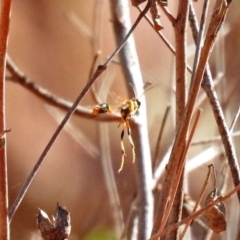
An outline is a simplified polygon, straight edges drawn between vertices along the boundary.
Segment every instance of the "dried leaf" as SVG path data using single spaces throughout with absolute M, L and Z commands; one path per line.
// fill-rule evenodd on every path
M 136 6 L 135 7 L 142 3 L 146 1 L 147 0 L 131 0 L 132 6 Z
M 163 27 L 160 22 L 160 15 L 158 7 L 156 2 L 154 1 L 151 7 L 150 6 L 150 11 L 154 25 L 154 29 L 157 31 L 159 31 L 163 29 Z
M 218 234 L 226 230 L 226 224 L 227 226 L 226 217 L 226 208 L 224 203 L 222 202 L 219 203 L 204 213 L 205 218 L 206 217 L 208 225 L 214 232 Z M 215 200 L 219 197 L 216 192 L 216 190 L 213 190 L 208 196 L 206 199 L 206 205 L 210 204 L 211 202 Z
M 48 216 L 43 210 L 39 209 L 39 212 L 37 218 L 37 225 L 44 239 L 45 239 L 45 235 L 46 237 L 48 233 L 54 231 L 54 226 Z
M 168 4 L 168 0 L 157 0 L 158 4 L 163 6 L 167 6 Z
M 70 213 L 64 208 L 63 208 L 57 204 L 57 207 L 55 217 L 52 217 L 53 221 L 50 220 L 48 216 L 43 210 L 39 209 L 39 212 L 37 218 L 37 223 L 38 229 L 39 229 L 44 240 L 62 240 L 67 239 L 67 238 L 70 234 L 71 230 L 70 219 Z

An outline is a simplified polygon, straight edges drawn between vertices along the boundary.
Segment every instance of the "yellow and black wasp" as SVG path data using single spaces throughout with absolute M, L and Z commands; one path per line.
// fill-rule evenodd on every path
M 141 102 L 135 97 L 129 100 L 125 100 L 122 104 L 120 108 L 121 120 L 121 121 L 118 127 L 122 124 L 121 140 L 122 158 L 121 165 L 118 171 L 119 173 L 122 169 L 124 164 L 124 157 L 126 156 L 125 147 L 124 149 L 123 139 L 125 131 L 125 128 L 127 128 L 127 131 L 129 139 L 132 149 L 133 159 L 133 163 L 135 162 L 135 158 L 136 156 L 135 151 L 135 147 L 131 134 L 131 130 L 129 122 L 129 120 L 137 111 L 140 107 L 141 106 Z
M 119 173 L 122 169 L 124 164 L 124 159 L 126 155 L 125 149 L 123 141 L 124 136 L 125 132 L 125 128 L 127 131 L 129 139 L 132 149 L 133 158 L 133 162 L 135 162 L 136 155 L 135 151 L 135 147 L 131 134 L 131 129 L 130 125 L 129 120 L 132 116 L 136 114 L 141 105 L 141 103 L 138 98 L 136 98 L 136 94 L 134 90 L 135 95 L 132 99 L 124 100 L 118 110 L 120 113 L 121 120 L 119 125 L 118 126 L 122 125 L 121 138 L 122 159 L 120 167 L 118 171 Z M 119 114 L 116 114 L 115 111 L 112 111 L 110 106 L 106 103 L 102 103 L 97 105 L 93 108 L 93 114 L 107 113 L 112 113 L 119 116 Z

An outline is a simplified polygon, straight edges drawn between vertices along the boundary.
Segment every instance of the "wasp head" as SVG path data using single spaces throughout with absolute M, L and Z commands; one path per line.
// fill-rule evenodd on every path
M 102 113 L 107 113 L 107 112 L 111 113 L 111 109 L 109 105 L 106 103 L 103 103 L 96 105 L 93 109 L 92 113 L 95 115 Z

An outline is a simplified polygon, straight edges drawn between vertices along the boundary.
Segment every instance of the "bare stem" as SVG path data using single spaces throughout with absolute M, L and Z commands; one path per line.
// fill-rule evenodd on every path
M 157 164 L 157 159 L 161 143 L 163 131 L 166 124 L 167 118 L 171 107 L 169 106 L 171 105 L 168 105 L 165 111 L 165 112 L 161 126 L 158 137 L 156 146 L 155 151 L 155 153 L 153 161 L 153 170 L 154 170 Z
M 147 129 L 147 115 L 144 95 L 141 98 L 141 108 L 138 115 L 133 118 L 137 120 L 132 122 L 134 142 L 136 149 L 136 156 L 137 160 L 136 162 L 138 170 L 137 174 L 139 203 L 138 218 L 138 239 L 144 240 L 149 238 L 152 227 L 153 209 L 153 201 L 151 185 L 152 185 L 152 171 L 150 150 Z M 133 97 L 133 90 L 128 83 L 131 83 L 135 90 L 138 97 L 143 91 L 143 87 L 144 85 L 139 64 L 138 57 L 135 45 L 134 39 L 131 35 L 120 53 L 120 60 L 123 71 L 129 92 L 131 92 Z M 111 6 L 115 35 L 117 43 L 120 44 L 127 35 L 131 25 L 128 2 L 124 0 L 111 0 Z M 144 17 L 146 13 L 145 9 L 139 14 Z M 151 6 L 151 1 L 148 1 L 147 6 Z
M 214 165 L 209 165 L 208 168 L 208 173 L 204 183 L 201 191 L 198 198 L 192 211 L 192 213 L 196 212 L 197 209 L 202 199 L 208 183 L 211 171 L 211 166 L 212 166 Z M 182 240 L 186 232 L 188 227 L 191 225 L 192 221 L 191 221 L 187 223 L 184 228 L 180 236 L 180 240 Z
M 209 0 L 205 0 L 204 3 L 202 13 L 200 25 L 200 30 L 199 28 L 197 39 L 196 46 L 196 50 L 194 58 L 193 69 L 193 74 L 191 80 L 191 87 L 192 85 L 192 80 L 194 79 L 194 75 L 199 61 L 200 53 L 203 43 L 203 35 L 206 23 L 206 18 L 208 10 L 209 2 Z
M 5 80 L 6 68 L 5 70 L 6 60 L 7 44 L 9 31 L 10 19 L 11 4 L 11 0 L 3 0 L 1 3 L 0 29 L 0 131 L 1 137 L 0 142 L 1 140 L 0 153 L 0 239 L 9 239 L 9 222 L 7 213 L 8 209 L 8 192 L 7 161 L 6 152 L 5 133 L 4 135 L 5 127 Z
M 191 144 L 191 146 L 195 146 L 205 144 L 209 144 L 217 142 L 220 142 L 222 140 L 221 136 L 216 136 L 214 137 L 205 139 L 193 141 Z M 230 137 L 239 137 L 240 135 L 240 131 L 237 131 L 232 133 L 231 132 Z
M 176 84 L 176 128 L 178 131 L 179 125 L 180 127 L 182 117 L 184 112 L 186 100 L 186 89 L 187 77 L 186 73 L 187 65 L 187 58 L 186 54 L 187 46 L 187 21 L 189 9 L 189 0 L 179 1 L 178 11 L 176 19 L 173 25 L 175 34 L 176 56 L 176 80 L 175 78 Z M 182 213 L 183 195 L 184 179 L 185 171 L 185 167 L 183 164 L 179 183 L 177 187 L 175 198 L 173 202 L 171 210 L 167 224 L 170 225 L 179 221 L 180 221 Z M 163 187 L 163 193 L 165 188 L 169 188 L 167 182 L 171 179 L 181 164 L 179 164 L 178 159 L 172 159 L 168 165 L 170 170 L 167 173 L 165 181 L 165 185 Z M 167 236 L 167 240 L 173 240 L 178 239 L 179 234 L 179 230 L 177 230 L 172 232 Z
M 116 182 L 114 175 L 113 168 L 111 160 L 110 147 L 108 123 L 98 123 L 98 127 L 100 138 L 99 140 L 101 156 L 101 160 L 106 186 L 109 198 L 111 211 L 113 219 L 115 224 L 114 225 L 117 238 L 120 238 L 121 234 L 122 233 L 124 228 L 123 213 L 121 208 L 119 207 L 121 206 L 119 197 L 117 189 Z

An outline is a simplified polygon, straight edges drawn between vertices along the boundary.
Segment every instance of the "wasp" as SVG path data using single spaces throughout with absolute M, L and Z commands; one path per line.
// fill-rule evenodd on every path
M 123 166 L 126 153 L 123 141 L 124 136 L 125 132 L 125 129 L 127 129 L 127 132 L 130 143 L 132 148 L 133 162 L 134 164 L 136 158 L 135 147 L 131 134 L 131 129 L 129 121 L 130 118 L 136 114 L 141 105 L 141 103 L 139 99 L 146 91 L 145 92 L 141 94 L 139 98 L 136 97 L 136 93 L 134 87 L 133 89 L 135 96 L 133 98 L 123 101 L 121 105 L 118 109 L 120 113 L 121 120 L 118 126 L 119 128 L 122 124 L 121 139 L 121 147 L 122 153 L 121 164 L 119 169 L 118 172 L 122 171 Z M 102 103 L 97 105 L 93 108 L 93 114 L 98 115 L 96 114 L 105 113 L 111 113 L 116 115 L 119 116 L 119 114 L 116 114 L 115 111 L 112 111 L 110 106 L 106 103 Z M 148 89 L 147 90 L 147 91 L 151 89 L 152 87 Z M 131 84 L 130 85 L 133 87 Z
M 125 100 L 122 104 L 120 108 L 121 120 L 121 121 L 118 127 L 120 127 L 120 125 L 122 125 L 121 140 L 122 158 L 120 167 L 118 171 L 119 173 L 122 169 L 124 164 L 124 159 L 126 155 L 125 148 L 123 142 L 123 140 L 126 127 L 130 143 L 132 148 L 133 162 L 134 164 L 136 156 L 135 151 L 135 147 L 131 134 L 131 130 L 129 122 L 129 120 L 132 116 L 136 114 L 137 110 L 140 108 L 141 104 L 141 102 L 135 97 L 133 98 L 129 100 Z
M 136 157 L 135 151 L 135 147 L 131 134 L 131 130 L 129 122 L 129 120 L 137 111 L 140 107 L 141 104 L 139 100 L 135 97 L 134 98 L 127 100 L 123 101 L 121 105 L 118 109 L 120 113 L 121 120 L 118 126 L 119 128 L 122 124 L 121 140 L 122 158 L 120 167 L 118 171 L 119 173 L 122 169 L 124 164 L 124 159 L 126 155 L 125 148 L 123 142 L 124 135 L 125 133 L 125 129 L 127 129 L 127 131 L 129 139 L 132 149 L 133 159 L 133 164 L 135 161 L 135 155 Z M 103 113 L 112 113 L 116 115 L 118 115 L 116 113 L 112 111 L 110 106 L 106 103 L 100 103 L 102 104 L 98 104 L 93 108 L 92 113 L 95 115 Z

